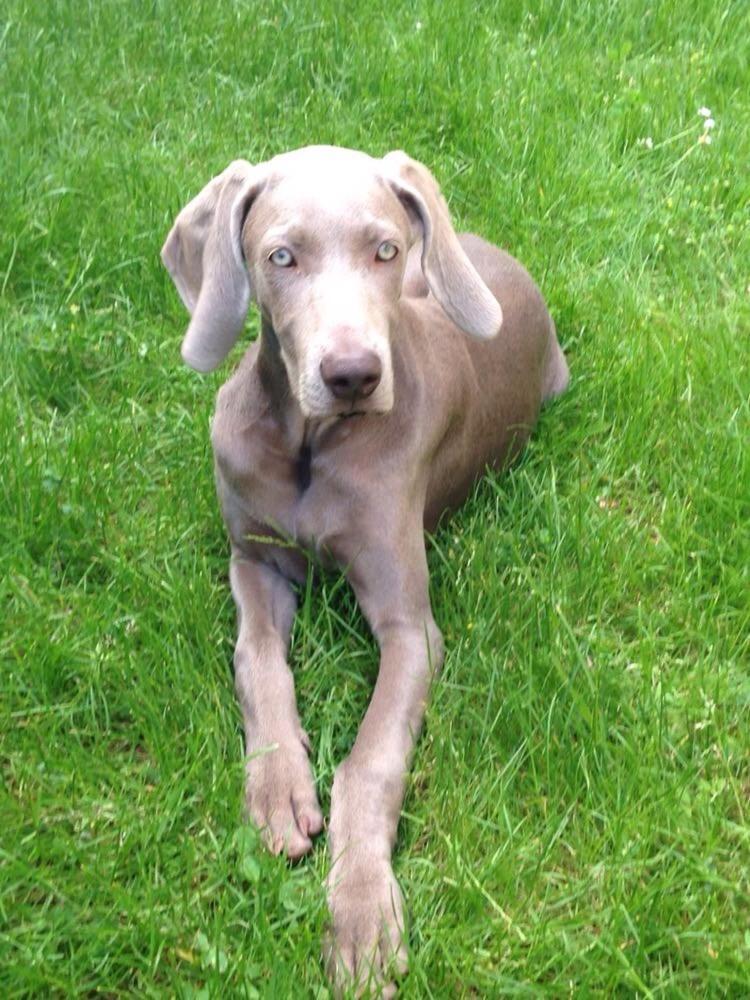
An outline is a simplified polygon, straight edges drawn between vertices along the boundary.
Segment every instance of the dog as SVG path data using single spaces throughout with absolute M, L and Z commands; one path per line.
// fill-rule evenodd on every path
M 570 374 L 549 313 L 535 282 L 514 258 L 475 235 L 457 235 L 437 182 L 426 167 L 398 150 L 380 159 L 339 147 L 309 146 L 254 165 L 238 159 L 217 176 L 178 214 L 161 256 L 191 317 L 181 348 L 185 363 L 204 373 L 222 362 L 242 331 L 251 299 L 260 311 L 261 332 L 218 395 L 212 430 L 218 496 L 231 543 L 230 580 L 239 620 L 233 670 L 246 733 L 246 808 L 271 849 L 295 859 L 305 854 L 324 825 L 309 759 L 310 745 L 298 715 L 287 651 L 296 602 L 295 586 L 306 581 L 308 556 L 343 569 L 381 650 L 377 682 L 351 752 L 334 773 L 328 829 L 331 869 L 326 883 L 332 930 L 326 950 L 329 973 L 337 987 L 392 995 L 407 963 L 402 896 L 390 864 L 409 766 L 430 689 L 443 661 L 443 640 L 430 605 L 424 531 L 461 503 L 486 467 L 502 468 L 521 451 L 544 403 L 566 390 Z

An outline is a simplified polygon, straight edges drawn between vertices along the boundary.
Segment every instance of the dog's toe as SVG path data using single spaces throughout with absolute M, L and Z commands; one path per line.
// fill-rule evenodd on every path
M 307 753 L 303 745 L 298 743 L 294 745 L 278 745 L 249 756 L 247 765 L 246 804 L 249 818 L 261 831 L 267 847 L 275 854 L 285 853 L 291 860 L 297 860 L 312 848 L 312 838 L 322 830 L 323 818 L 318 804 Z

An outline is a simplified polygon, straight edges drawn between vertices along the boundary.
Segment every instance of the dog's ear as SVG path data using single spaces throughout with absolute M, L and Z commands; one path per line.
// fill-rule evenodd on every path
M 463 249 L 453 228 L 447 206 L 434 177 L 426 167 L 400 151 L 394 151 L 383 157 L 384 176 L 420 230 L 423 243 L 422 258 L 422 269 L 430 289 L 449 317 L 464 331 L 480 339 L 490 339 L 499 332 L 503 319 L 501 306 L 482 280 Z
M 251 203 L 264 183 L 265 170 L 238 159 L 216 177 L 179 213 L 162 249 L 161 256 L 191 317 L 181 348 L 182 357 L 186 364 L 203 373 L 214 369 L 226 356 L 243 329 L 251 296 L 250 281 L 241 246 L 241 229 Z

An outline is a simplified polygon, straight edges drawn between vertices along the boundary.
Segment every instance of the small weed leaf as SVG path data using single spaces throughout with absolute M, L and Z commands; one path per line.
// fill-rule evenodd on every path
M 198 988 L 193 987 L 189 984 L 185 984 L 182 988 L 182 995 L 188 1000 L 210 1000 L 210 991 L 206 986 Z
M 254 884 L 258 882 L 261 872 L 260 863 L 258 859 L 259 847 L 259 839 L 257 831 L 249 825 L 244 825 L 236 830 L 233 839 L 238 861 L 238 869 L 244 879 Z
M 257 859 L 250 854 L 245 854 L 240 861 L 240 871 L 243 877 L 248 881 L 254 884 L 258 882 L 260 877 L 260 865 Z
M 304 899 L 304 894 L 302 886 L 297 881 L 287 881 L 280 886 L 279 891 L 279 901 L 282 907 L 290 914 L 300 914 L 305 910 Z
M 210 944 L 207 937 L 203 932 L 200 931 L 195 934 L 193 945 L 194 949 L 201 954 L 205 954 L 210 948 Z
M 210 943 L 205 933 L 200 931 L 194 936 L 193 947 L 201 956 L 201 964 L 204 969 L 215 969 L 221 973 L 225 972 L 228 967 L 229 962 L 227 954 L 223 949 Z

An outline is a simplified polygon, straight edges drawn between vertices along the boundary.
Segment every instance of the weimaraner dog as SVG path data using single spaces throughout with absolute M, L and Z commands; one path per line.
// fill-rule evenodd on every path
M 410 762 L 432 681 L 443 662 L 443 642 L 430 605 L 424 528 L 433 529 L 443 512 L 460 504 L 486 466 L 500 467 L 519 452 L 535 423 L 542 403 L 564 391 L 570 376 L 552 321 L 538 289 L 517 260 L 474 235 L 457 236 L 438 186 L 429 170 L 400 151 L 378 159 L 352 150 L 320 146 L 291 151 L 257 165 L 235 160 L 179 213 L 161 254 L 191 317 L 181 350 L 185 363 L 202 372 L 220 364 L 242 331 L 251 298 L 261 311 L 262 331 L 218 396 L 212 430 L 218 494 L 231 541 L 230 581 L 240 624 L 233 666 L 247 741 L 247 811 L 273 851 L 300 858 L 324 826 L 309 760 L 310 745 L 298 715 L 287 650 L 296 603 L 295 586 L 306 580 L 308 556 L 343 569 L 381 649 L 377 682 L 353 747 L 334 775 L 328 831 L 332 868 L 326 883 L 333 929 L 325 952 L 336 988 L 393 995 L 394 980 L 406 967 L 402 897 L 390 863 Z

